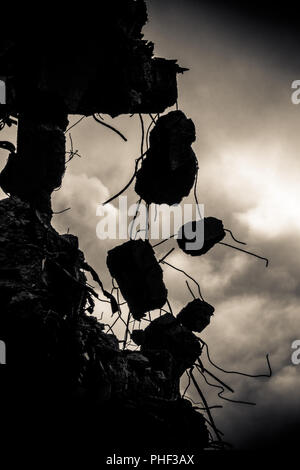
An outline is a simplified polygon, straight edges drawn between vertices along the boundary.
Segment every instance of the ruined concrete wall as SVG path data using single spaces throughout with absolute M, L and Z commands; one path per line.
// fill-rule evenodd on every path
M 71 113 L 91 114 L 100 112 L 115 115 L 123 113 L 161 112 L 177 101 L 176 73 L 182 71 L 174 61 L 153 58 L 153 45 L 142 40 L 141 29 L 147 18 L 144 0 L 121 2 L 112 2 L 115 8 L 109 8 L 98 18 L 98 29 L 85 39 L 75 38 L 67 55 L 62 47 L 65 38 L 58 34 L 54 38 L 44 31 L 36 42 L 26 37 L 19 40 L 2 41 L 0 45 L 0 76 L 7 78 L 8 104 L 0 106 L 0 117 L 5 125 L 11 117 L 18 118 L 18 136 L 17 149 L 9 148 L 10 154 L 6 165 L 0 176 L 0 185 L 9 197 L 0 201 L 0 335 L 7 345 L 7 369 L 0 369 L 2 398 L 6 405 L 6 423 L 8 435 L 13 436 L 15 424 L 27 436 L 29 421 L 35 425 L 31 437 L 42 442 L 57 438 L 96 444 L 99 452 L 130 445 L 151 448 L 193 448 L 199 450 L 207 445 L 208 436 L 203 417 L 193 409 L 190 403 L 180 397 L 179 380 L 184 368 L 192 364 L 199 353 L 197 349 L 188 362 L 180 359 L 179 354 L 159 342 L 151 345 L 150 337 L 142 352 L 120 350 L 117 337 L 104 332 L 104 326 L 92 316 L 94 291 L 86 284 L 84 254 L 79 250 L 77 238 L 70 234 L 59 235 L 51 225 L 51 192 L 61 184 L 65 168 L 65 143 L 64 132 L 68 124 L 67 115 Z M 99 30 L 110 38 L 109 42 L 99 39 Z M 175 334 L 179 327 L 179 339 L 184 327 L 173 326 Z M 186 331 L 184 335 L 190 338 L 193 333 Z M 90 428 L 97 429 L 90 435 Z
M 96 426 L 99 450 L 128 445 L 128 438 L 133 447 L 141 445 L 141 435 L 153 449 L 161 444 L 171 447 L 200 448 L 207 444 L 207 433 L 202 416 L 193 409 L 189 402 L 180 398 L 179 378 L 184 369 L 194 361 L 199 351 L 186 363 L 181 363 L 182 335 L 177 341 L 173 329 L 180 328 L 168 320 L 167 331 L 161 330 L 151 338 L 151 330 L 143 347 L 143 353 L 120 350 L 118 339 L 112 334 L 104 333 L 104 326 L 85 312 L 90 291 L 83 271 L 84 255 L 78 248 L 78 238 L 69 234 L 59 235 L 37 209 L 18 198 L 12 197 L 0 201 L 0 292 L 1 306 L 0 325 L 1 337 L 7 345 L 7 361 L 9 373 L 2 385 L 2 399 L 6 401 L 9 423 L 13 416 L 22 423 L 26 422 L 26 410 L 30 410 L 30 421 L 37 419 L 45 433 L 55 417 L 55 423 L 62 422 L 70 434 L 70 428 L 78 435 L 82 434 L 81 426 Z M 131 431 L 108 439 L 107 429 L 122 426 Z M 166 342 L 166 333 L 173 344 L 173 350 Z M 192 334 L 186 331 L 185 338 Z

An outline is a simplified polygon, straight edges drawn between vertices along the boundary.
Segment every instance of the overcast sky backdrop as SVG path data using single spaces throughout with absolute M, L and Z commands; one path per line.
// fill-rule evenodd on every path
M 267 371 L 265 356 L 269 352 L 273 371 L 272 379 L 254 379 L 218 374 L 236 390 L 235 399 L 256 401 L 256 407 L 220 402 L 214 389 L 207 390 L 209 405 L 223 404 L 224 408 L 214 413 L 218 426 L 225 434 L 225 439 L 239 448 L 276 446 L 285 437 L 289 443 L 300 417 L 299 399 L 300 368 L 291 364 L 291 342 L 300 337 L 298 301 L 300 296 L 299 273 L 300 264 L 299 249 L 300 220 L 299 213 L 300 189 L 299 183 L 300 107 L 291 104 L 291 82 L 300 78 L 300 69 L 295 42 L 289 33 L 270 27 L 253 19 L 249 21 L 234 12 L 189 1 L 167 1 L 149 0 L 149 23 L 144 30 L 146 38 L 154 42 L 156 55 L 175 59 L 190 71 L 179 77 L 179 106 L 196 124 L 197 140 L 193 146 L 199 162 L 198 194 L 200 203 L 205 204 L 205 214 L 223 219 L 225 227 L 232 229 L 238 238 L 247 242 L 250 250 L 270 259 L 270 266 L 266 270 L 264 262 L 220 245 L 201 258 L 190 258 L 177 250 L 169 258 L 170 262 L 188 272 L 200 282 L 203 295 L 215 308 L 215 315 L 202 337 L 209 344 L 212 358 L 224 368 L 252 373 L 263 373 Z M 83 158 L 74 158 L 68 166 L 63 186 L 53 197 L 53 211 L 59 211 L 71 206 L 71 211 L 54 216 L 54 226 L 62 233 L 69 231 L 79 236 L 80 246 L 89 262 L 99 273 L 107 288 L 112 285 L 105 263 L 106 251 L 120 242 L 113 240 L 102 241 L 96 238 L 97 205 L 116 192 L 130 179 L 140 147 L 140 125 L 138 117 L 123 116 L 113 120 L 104 116 L 128 137 L 126 144 L 117 136 L 88 117 L 72 130 L 73 143 Z M 191 298 L 182 275 L 164 267 L 164 278 L 170 294 L 170 303 L 177 313 Z M 157 250 L 159 257 L 175 244 L 171 240 Z M 127 193 L 131 203 L 138 199 L 132 188 Z M 97 304 L 97 314 L 107 310 L 105 304 Z M 14 130 L 8 130 L 4 138 L 15 139 Z M 1 166 L 5 163 L 6 152 L 1 150 Z M 193 201 L 191 196 L 183 202 Z M 197 397 L 191 388 L 191 396 Z

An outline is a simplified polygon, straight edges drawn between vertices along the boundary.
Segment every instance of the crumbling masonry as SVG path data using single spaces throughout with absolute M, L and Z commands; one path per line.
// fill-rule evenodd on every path
M 95 294 L 86 282 L 85 271 L 89 269 L 78 246 L 78 239 L 70 234 L 59 235 L 51 225 L 51 193 L 61 185 L 65 168 L 65 132 L 70 114 L 92 115 L 96 113 L 110 114 L 159 113 L 176 104 L 177 96 L 176 74 L 184 71 L 173 61 L 153 57 L 153 44 L 144 40 L 140 30 L 148 18 L 144 0 L 110 1 L 111 6 L 103 6 L 96 30 L 87 35 L 75 35 L 67 52 L 61 47 L 62 37 L 58 34 L 53 37 L 46 28 L 35 41 L 26 36 L 19 40 L 0 40 L 0 76 L 5 78 L 8 102 L 0 107 L 1 125 L 9 125 L 18 120 L 17 148 L 5 141 L 1 146 L 9 152 L 7 163 L 0 176 L 0 186 L 9 196 L 0 201 L 0 337 L 7 344 L 7 368 L 0 367 L 3 411 L 8 436 L 15 440 L 15 429 L 25 439 L 31 427 L 31 439 L 41 444 L 48 440 L 78 442 L 96 446 L 99 453 L 124 447 L 194 449 L 201 450 L 207 445 L 208 435 L 203 416 L 192 407 L 191 403 L 180 396 L 179 379 L 186 368 L 191 367 L 201 352 L 199 342 L 189 329 L 181 325 L 170 313 L 151 323 L 142 341 L 141 352 L 121 351 L 116 336 L 104 332 L 104 326 L 92 315 L 92 298 Z M 191 173 L 183 195 L 188 193 L 193 183 L 196 165 L 193 153 L 187 153 L 186 161 Z M 151 189 L 141 183 L 144 173 L 139 174 L 138 184 L 141 191 Z

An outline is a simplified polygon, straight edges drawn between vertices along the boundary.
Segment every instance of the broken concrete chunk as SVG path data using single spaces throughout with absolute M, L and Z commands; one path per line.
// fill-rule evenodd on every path
M 143 344 L 144 338 L 144 331 L 142 330 L 133 330 L 131 334 L 131 338 L 136 345 L 139 346 Z
M 0 75 L 6 82 L 6 105 L 0 105 L 0 113 L 7 114 L 7 108 L 19 112 L 32 105 L 34 109 L 37 99 L 37 93 L 41 90 L 50 95 L 62 97 L 68 114 L 91 115 L 95 113 L 109 114 L 113 116 L 125 113 L 159 113 L 176 103 L 177 97 L 176 75 L 184 70 L 177 65 L 176 61 L 157 58 L 153 58 L 153 44 L 143 39 L 142 29 L 147 21 L 147 9 L 145 0 L 114 0 L 110 2 L 102 2 L 97 15 L 89 10 L 86 18 L 82 11 L 75 12 L 72 24 L 88 25 L 88 34 L 82 34 L 72 38 L 72 45 L 66 54 L 63 45 L 68 43 L 69 35 L 64 23 L 59 23 L 55 16 L 55 35 L 53 35 L 53 22 L 49 21 L 49 27 L 44 23 L 41 31 L 36 30 L 36 20 L 32 25 L 38 40 L 34 40 L 27 35 L 20 38 L 14 37 L 7 46 L 7 39 L 0 38 Z
M 131 240 L 121 245 L 116 247 L 108 252 L 107 261 L 107 265 L 112 277 L 116 279 L 122 294 L 124 298 L 127 302 L 134 319 L 139 320 L 149 311 L 156 309 L 162 308 L 167 299 L 167 290 L 163 281 L 163 272 L 155 257 L 153 249 L 148 241 L 136 240 Z
M 183 197 L 188 195 L 194 183 L 197 170 L 197 159 L 190 145 L 195 141 L 195 128 L 192 120 L 186 118 L 182 111 L 173 111 L 159 118 L 154 128 L 150 134 L 150 147 L 140 169 L 137 174 L 135 190 L 142 198 L 148 204 L 152 203 L 173 205 L 179 203 Z
M 180 312 L 177 316 L 177 318 L 181 324 L 190 330 L 196 332 L 200 333 L 209 325 L 211 316 L 212 316 L 215 308 L 206 302 L 199 299 L 195 299 L 186 305 Z
M 189 330 L 180 324 L 172 314 L 168 313 L 152 321 L 144 331 L 145 337 L 141 350 L 142 352 L 150 350 L 166 350 L 170 352 L 174 359 L 175 363 L 175 375 L 180 377 L 186 369 L 192 366 L 201 353 L 201 348 L 197 337 Z
M 205 218 L 195 221 L 188 222 L 179 229 L 177 241 L 179 247 L 187 254 L 194 256 L 200 256 L 206 254 L 212 247 L 223 239 L 226 234 L 221 220 L 213 217 L 205 217 Z

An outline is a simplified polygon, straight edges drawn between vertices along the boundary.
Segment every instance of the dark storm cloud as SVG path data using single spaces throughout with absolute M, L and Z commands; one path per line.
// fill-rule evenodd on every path
M 210 9 L 215 15 L 218 11 L 225 17 L 232 18 L 236 21 L 240 20 L 246 23 L 255 23 L 265 27 L 279 32 L 289 30 L 294 35 L 299 34 L 299 26 L 297 18 L 297 13 L 299 13 L 299 7 L 297 1 L 274 2 L 270 0 L 261 0 L 257 1 L 251 0 L 241 2 L 237 0 L 175 0 L 164 0 L 164 3 L 159 0 L 149 0 L 149 3 L 155 4 L 157 8 L 164 9 L 180 8 L 182 10 L 191 10 L 196 14 L 201 14 L 204 9 Z

